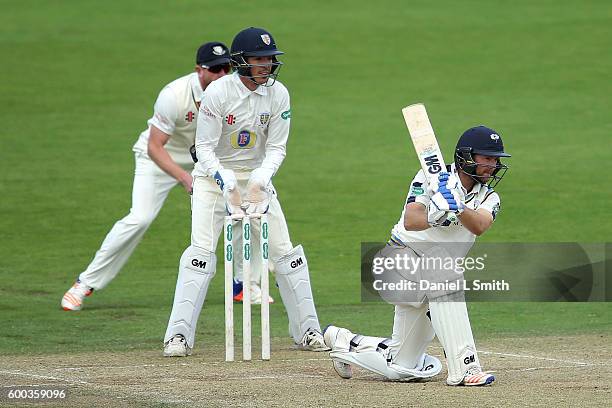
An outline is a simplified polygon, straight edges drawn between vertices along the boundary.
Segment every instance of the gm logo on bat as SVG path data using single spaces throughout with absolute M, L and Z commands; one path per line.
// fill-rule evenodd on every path
M 437 156 L 436 155 L 432 155 L 424 158 L 424 161 L 430 174 L 436 174 L 440 172 L 441 172 L 442 168 Z

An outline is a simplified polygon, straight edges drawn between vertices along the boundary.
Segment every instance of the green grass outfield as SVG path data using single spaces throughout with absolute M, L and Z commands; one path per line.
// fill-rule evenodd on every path
M 503 209 L 493 228 L 482 239 L 491 242 L 612 241 L 610 209 L 610 151 L 612 90 L 609 40 L 612 36 L 612 8 L 609 1 L 444 1 L 430 3 L 409 1 L 209 2 L 118 1 L 0 2 L 0 169 L 0 354 L 159 348 L 171 307 L 178 260 L 190 237 L 189 198 L 177 188 L 126 267 L 111 285 L 88 300 L 83 313 L 64 313 L 58 308 L 62 294 L 91 259 L 111 225 L 129 211 L 134 162 L 131 147 L 150 116 L 155 97 L 164 84 L 192 70 L 195 48 L 209 39 L 230 42 L 234 34 L 250 24 L 270 29 L 285 54 L 280 78 L 292 95 L 292 128 L 287 158 L 275 180 L 294 242 L 303 244 L 308 255 L 315 295 L 322 325 L 333 321 L 367 333 L 390 334 L 392 313 L 389 305 L 359 304 L 359 242 L 384 240 L 401 211 L 407 187 L 418 166 L 399 110 L 408 103 L 425 102 L 447 159 L 460 132 L 481 122 L 499 130 L 512 157 L 510 171 L 499 187 Z M 610 303 L 582 304 L 477 303 L 470 306 L 475 336 L 518 336 L 611 331 Z M 222 279 L 216 276 L 199 325 L 198 346 L 222 339 Z M 274 336 L 285 336 L 287 325 L 279 302 L 272 307 Z

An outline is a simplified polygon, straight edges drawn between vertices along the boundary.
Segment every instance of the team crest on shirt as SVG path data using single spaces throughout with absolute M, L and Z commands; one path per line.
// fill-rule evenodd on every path
M 260 113 L 259 118 L 258 125 L 262 127 L 264 127 L 268 124 L 270 117 L 270 113 L 268 112 L 263 112 L 265 113 Z
M 234 149 L 250 149 L 254 147 L 256 142 L 257 137 L 256 133 L 248 130 L 242 130 L 231 134 L 230 139 L 230 143 Z
M 261 37 L 262 41 L 267 45 L 270 45 L 271 41 L 270 36 L 267 34 L 262 34 Z

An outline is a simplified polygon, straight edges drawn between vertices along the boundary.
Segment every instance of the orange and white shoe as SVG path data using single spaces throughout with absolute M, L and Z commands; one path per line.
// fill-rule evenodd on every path
M 495 379 L 494 375 L 488 372 L 484 372 L 478 367 L 473 367 L 467 372 L 462 381 L 459 385 L 470 386 L 479 386 L 488 385 L 492 383 Z
M 237 281 L 239 280 L 234 279 L 233 288 L 233 295 L 233 301 L 243 303 L 243 285 L 242 281 Z M 262 298 L 261 292 L 261 288 L 255 283 L 251 283 L 251 304 L 261 304 Z M 269 303 L 271 304 L 276 301 L 269 295 Z
M 81 310 L 84 298 L 90 296 L 93 292 L 94 289 L 87 286 L 80 282 L 78 279 L 74 284 L 64 295 L 61 302 L 61 306 L 63 310 L 68 311 L 76 311 Z

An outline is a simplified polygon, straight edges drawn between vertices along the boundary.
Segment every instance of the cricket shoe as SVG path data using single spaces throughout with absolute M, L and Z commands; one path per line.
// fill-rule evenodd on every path
M 482 371 L 480 367 L 474 366 L 468 370 L 462 381 L 459 385 L 472 386 L 479 386 L 488 385 L 492 383 L 495 379 L 494 375 L 490 373 Z
M 61 306 L 63 310 L 68 311 L 76 311 L 81 310 L 84 298 L 90 296 L 93 292 L 94 289 L 85 285 L 78 280 L 74 284 L 64 295 L 61 302 Z
M 164 357 L 184 357 L 188 356 L 192 354 L 192 349 L 187 345 L 186 340 L 183 335 L 178 334 L 174 336 L 165 344 L 163 354 Z
M 303 336 L 300 342 L 296 344 L 296 348 L 300 350 L 318 352 L 326 351 L 330 351 L 332 349 L 326 345 L 323 336 L 319 330 L 313 329 L 308 329 Z
M 243 285 L 242 281 L 237 281 L 239 280 L 234 279 L 233 292 L 234 293 L 233 300 L 237 302 L 243 302 Z M 261 288 L 255 283 L 251 283 L 251 304 L 261 304 L 262 297 L 261 292 Z M 273 298 L 269 294 L 269 303 L 271 304 L 275 302 Z
M 350 341 L 356 335 L 346 329 L 337 327 L 332 325 L 328 325 L 323 332 L 324 341 L 327 346 L 332 349 L 336 348 L 336 350 L 340 349 L 347 350 L 350 348 Z M 346 379 L 352 378 L 352 366 L 349 364 L 339 360 L 332 358 L 333 367 L 335 371 L 341 378 Z

